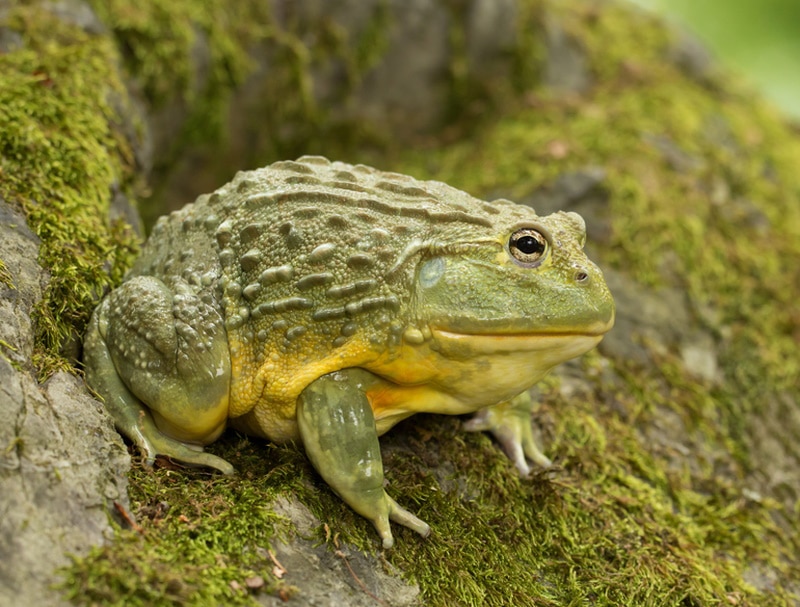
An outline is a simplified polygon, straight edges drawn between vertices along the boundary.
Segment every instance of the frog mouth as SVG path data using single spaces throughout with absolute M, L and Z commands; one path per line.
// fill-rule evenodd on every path
M 479 354 L 491 354 L 554 351 L 577 352 L 569 357 L 578 355 L 591 349 L 601 341 L 604 333 L 565 333 L 511 334 L 474 334 L 456 333 L 448 331 L 433 330 L 432 335 L 435 342 L 442 353 L 456 356 L 460 354 L 467 358 Z
M 582 354 L 597 345 L 614 324 L 614 314 L 606 321 L 599 321 L 577 329 L 559 329 L 524 332 L 468 332 L 438 328 L 431 328 L 432 337 L 438 348 L 444 354 L 467 357 L 479 354 L 490 354 L 534 352 L 560 352 L 568 358 Z

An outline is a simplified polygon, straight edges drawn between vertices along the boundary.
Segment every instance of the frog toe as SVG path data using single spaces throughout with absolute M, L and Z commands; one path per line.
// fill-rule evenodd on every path
M 432 533 L 430 526 L 412 513 L 401 506 L 394 500 L 387 495 L 387 499 L 390 507 L 389 516 L 391 520 L 408 528 L 416 532 L 425 539 Z
M 189 445 L 164 436 L 159 439 L 159 444 L 156 449 L 157 454 L 168 458 L 173 461 L 187 467 L 200 467 L 213 469 L 225 475 L 232 475 L 235 471 L 234 466 L 224 459 L 212 454 L 204 452 L 198 445 Z
M 161 456 L 188 467 L 204 467 L 216 470 L 226 475 L 234 474 L 234 467 L 224 459 L 209 453 L 204 452 L 202 446 L 194 444 L 181 442 L 162 433 L 150 416 L 148 412 L 142 412 L 138 425 L 127 429 L 126 433 L 140 450 L 144 458 L 145 465 L 150 466 L 154 465 L 156 457 Z
M 393 547 L 394 543 L 394 539 L 391 531 L 390 520 L 413 530 L 426 539 L 430 535 L 431 530 L 429 525 L 401 506 L 394 500 L 384 493 L 382 501 L 388 505 L 388 517 L 384 514 L 370 519 L 382 540 L 382 545 L 384 549 L 389 549 Z
M 531 420 L 532 401 L 528 393 L 524 393 L 514 399 L 479 411 L 463 425 L 466 431 L 489 431 L 496 439 L 505 453 L 514 464 L 521 476 L 527 476 L 532 471 L 529 461 L 543 468 L 552 467 L 552 461 L 541 452 L 534 438 Z

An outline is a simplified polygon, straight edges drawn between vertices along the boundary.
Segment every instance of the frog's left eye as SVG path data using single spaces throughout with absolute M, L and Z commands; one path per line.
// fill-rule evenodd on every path
M 530 228 L 522 228 L 515 231 L 510 237 L 508 243 L 508 249 L 513 259 L 521 265 L 528 266 L 532 266 L 537 265 L 545 256 L 548 246 L 548 242 L 544 235 L 536 229 Z

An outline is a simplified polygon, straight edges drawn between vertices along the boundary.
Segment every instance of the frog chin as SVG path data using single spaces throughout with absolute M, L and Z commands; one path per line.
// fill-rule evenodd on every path
M 437 366 L 440 374 L 434 381 L 459 401 L 467 411 L 509 399 L 532 386 L 557 365 L 587 352 L 597 345 L 602 338 L 603 332 L 481 335 L 457 333 L 440 330 L 432 330 L 433 348 L 440 357 Z
M 504 375 L 516 375 L 531 385 L 537 381 L 553 367 L 568 360 L 586 353 L 597 345 L 602 339 L 603 334 L 581 333 L 519 335 L 485 335 L 461 334 L 443 331 L 432 331 L 438 354 L 453 364 L 464 363 L 477 368 L 482 367 Z

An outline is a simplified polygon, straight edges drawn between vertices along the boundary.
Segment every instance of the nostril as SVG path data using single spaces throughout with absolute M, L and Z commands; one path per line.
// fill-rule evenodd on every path
M 579 271 L 575 273 L 575 281 L 580 284 L 584 284 L 588 282 L 589 281 L 589 277 L 588 273 L 582 270 Z

